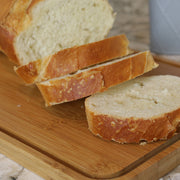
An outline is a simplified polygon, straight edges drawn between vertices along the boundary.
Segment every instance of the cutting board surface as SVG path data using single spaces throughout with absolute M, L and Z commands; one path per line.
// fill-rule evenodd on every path
M 21 80 L 16 75 L 13 70 L 13 65 L 8 61 L 7 57 L 0 53 L 0 136 L 0 152 L 8 155 L 13 159 L 29 167 L 26 167 L 33 170 L 30 166 L 36 166 L 37 171 L 41 176 L 49 178 L 39 172 L 47 171 L 40 168 L 38 164 L 38 158 L 42 160 L 44 164 L 47 164 L 55 169 L 56 173 L 61 177 L 61 174 L 66 174 L 70 173 L 74 178 L 80 177 L 85 179 L 98 178 L 103 178 L 101 179 L 119 177 L 137 167 L 167 147 L 169 147 L 179 139 L 179 135 L 167 141 L 163 141 L 149 144 L 143 146 L 132 144 L 121 145 L 117 143 L 106 141 L 94 136 L 89 132 L 86 119 L 84 105 L 84 99 L 51 107 L 45 107 L 44 102 L 38 90 L 35 86 L 25 86 Z M 160 63 L 160 67 L 148 74 L 171 74 L 180 76 L 180 68 L 166 64 Z M 13 147 L 15 148 L 14 153 L 17 153 L 21 151 L 21 158 L 17 158 L 16 154 L 13 155 Z M 31 159 L 35 164 L 33 165 L 30 163 Z M 37 162 L 33 159 L 36 155 Z M 63 168 L 58 168 L 62 165 Z

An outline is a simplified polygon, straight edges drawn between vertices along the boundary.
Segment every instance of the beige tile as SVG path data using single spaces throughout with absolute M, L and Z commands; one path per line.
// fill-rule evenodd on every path
M 18 176 L 17 180 L 44 180 L 44 179 L 27 170 L 28 169 L 24 169 L 20 175 Z
M 4 157 L 0 159 L 0 180 L 7 180 L 11 177 L 17 177 L 19 173 L 22 169 L 22 166 L 21 166 L 9 159 L 5 157 Z
M 0 159 L 4 158 L 6 157 L 2 154 L 0 154 Z

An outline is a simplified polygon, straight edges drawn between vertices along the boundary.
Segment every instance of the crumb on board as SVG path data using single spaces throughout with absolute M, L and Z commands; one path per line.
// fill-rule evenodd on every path
M 147 144 L 147 142 L 145 141 L 143 141 L 139 143 L 141 144 L 139 145 L 143 146 Z

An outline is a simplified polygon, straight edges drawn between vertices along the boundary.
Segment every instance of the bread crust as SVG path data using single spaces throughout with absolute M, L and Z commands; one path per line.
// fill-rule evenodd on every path
M 0 50 L 4 52 L 9 58 L 11 61 L 18 65 L 22 65 L 19 59 L 18 60 L 18 55 L 14 46 L 14 42 L 17 36 L 31 25 L 32 19 L 32 11 L 35 6 L 43 0 L 0 0 L 0 3 L 3 8 L 0 12 L 0 39 L 3 38 L 0 42 Z M 110 6 L 107 0 L 105 2 Z M 38 66 L 34 64 L 34 68 Z M 25 68 L 21 68 L 23 69 L 27 69 L 27 67 Z M 30 82 L 29 78 L 27 81 Z M 26 74 L 24 73 L 26 72 L 22 73 L 20 74 Z M 34 79 L 34 76 L 31 78 Z M 32 71 L 36 71 L 38 70 L 34 70 Z
M 9 59 L 13 62 L 17 64 L 19 64 L 19 62 L 15 53 L 14 47 L 13 45 L 14 37 L 15 37 L 14 33 L 7 30 L 1 26 L 0 27 L 0 50 L 6 54 L 6 55 L 8 54 Z
M 51 105 L 51 103 L 61 103 L 76 100 L 74 99 L 79 99 L 86 96 L 90 95 L 102 90 L 104 87 L 103 81 L 103 77 L 101 74 L 101 72 L 96 71 L 92 71 L 88 73 L 83 73 L 79 74 L 72 78 L 68 78 L 62 79 L 58 81 L 53 82 L 50 86 L 43 85 L 39 84 L 38 87 L 40 90 L 45 100 L 49 99 L 48 100 L 46 105 Z M 89 87 L 90 85 L 94 85 L 90 88 Z
M 116 36 L 96 42 L 76 47 L 74 47 L 62 50 L 57 53 L 53 55 L 48 57 L 45 62 L 42 60 L 35 61 L 23 66 L 21 66 L 16 69 L 16 73 L 23 79 L 26 84 L 30 84 L 62 76 L 76 71 L 83 68 L 112 59 L 125 56 L 133 52 L 129 50 L 129 42 L 125 35 L 123 34 L 121 35 Z M 40 73 L 35 75 L 29 72 L 35 72 L 35 71 Z M 41 68 L 40 70 L 39 61 L 43 62 L 42 63 Z M 32 63 L 34 68 L 33 70 L 32 68 Z M 34 75 L 30 77 L 30 74 Z
M 20 63 L 15 51 L 14 45 L 14 41 L 18 34 L 21 32 L 31 24 L 31 19 L 27 11 L 28 8 L 31 2 L 30 0 L 0 0 L 0 4 L 3 5 L 3 9 L 0 13 L 0 49 L 8 56 L 11 61 L 18 65 L 20 65 Z
M 112 86 L 116 85 L 123 82 L 134 78 L 145 73 L 147 61 L 154 61 L 151 63 L 147 63 L 152 66 L 147 69 L 152 69 L 158 67 L 151 56 L 149 51 L 144 52 L 140 53 L 124 58 L 123 60 L 115 60 L 111 62 L 100 64 L 102 65 L 91 67 L 93 68 L 86 69 L 82 72 L 60 78 L 60 79 L 56 78 L 45 82 L 36 83 L 43 96 L 45 100 L 47 106 L 49 106 L 61 103 L 79 99 L 93 94 L 99 92 L 101 92 Z M 69 91 L 73 91 L 73 98 L 69 98 Z M 76 80 L 75 86 L 78 86 L 78 89 L 73 89 L 73 84 Z M 66 86 L 64 87 L 62 82 L 66 82 Z M 63 95 L 61 92 L 64 88 Z M 138 60 L 138 64 L 134 62 Z M 76 81 L 78 78 L 81 81 Z M 101 74 L 98 77 L 97 74 Z M 89 81 L 90 78 L 93 81 Z
M 41 68 L 41 60 L 36 60 L 38 61 L 34 61 L 25 66 L 21 66 L 21 68 L 18 68 L 14 67 L 15 72 L 21 77 L 25 77 L 23 78 L 26 79 L 26 83 L 29 84 L 30 84 L 34 81 L 35 81 L 40 72 Z
M 17 0 L 0 0 L 0 3 L 3 8 L 1 8 L 0 15 L 0 50 L 5 53 L 8 54 L 6 53 L 10 54 L 8 55 L 10 59 L 12 59 L 16 62 L 17 62 L 17 58 L 14 52 L 13 43 L 14 36 L 13 32 L 12 32 L 5 27 L 4 23 L 11 9 L 16 1 Z
M 4 5 L 3 11 L 0 12 L 0 26 L 3 25 L 7 30 L 11 30 L 12 31 L 17 35 L 28 27 L 31 23 L 31 11 L 36 4 L 42 0 L 4 0 L 0 0 L 0 4 L 3 5 Z
M 2 22 L 7 16 L 10 10 L 14 4 L 17 0 L 0 0 L 1 7 L 2 7 L 4 8 L 1 8 L 0 15 L 0 22 Z
M 153 117 L 150 119 L 138 119 L 132 118 L 126 119 L 113 117 L 106 115 L 100 114 L 96 114 L 89 109 L 88 104 L 88 99 L 86 99 L 85 103 L 87 119 L 88 121 L 89 129 L 94 135 L 99 136 L 104 139 L 107 140 L 111 140 L 115 141 L 119 143 L 139 143 L 142 141 L 151 142 L 159 140 L 165 140 L 172 137 L 173 136 L 175 132 L 177 132 L 180 126 L 180 108 L 171 112 L 162 115 L 158 117 Z

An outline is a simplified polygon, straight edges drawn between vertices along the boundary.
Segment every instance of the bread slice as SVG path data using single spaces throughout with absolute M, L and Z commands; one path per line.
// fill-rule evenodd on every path
M 61 50 L 71 47 L 101 40 L 107 35 L 113 24 L 115 16 L 112 9 L 107 0 L 37 0 L 0 0 L 1 7 L 0 16 L 0 49 L 14 62 L 19 65 L 25 65 L 32 61 L 34 61 L 56 53 Z
M 39 82 L 58 77 L 71 73 L 83 68 L 96 64 L 112 59 L 128 55 L 132 52 L 128 46 L 129 42 L 125 35 L 123 34 L 117 36 L 84 45 L 74 47 L 62 50 L 57 53 L 46 58 L 31 62 L 26 65 L 21 66 L 15 69 L 16 73 L 24 80 L 26 84 L 31 84 L 37 82 Z
M 93 94 L 99 92 L 101 92 L 112 86 L 116 85 L 125 81 L 132 79 L 149 71 L 158 66 L 154 61 L 152 56 L 149 51 L 146 51 L 128 56 L 123 58 L 114 60 L 87 68 L 70 75 L 66 75 L 59 78 L 50 79 L 50 80 L 38 83 L 37 85 L 43 96 L 45 100 L 47 106 L 49 106 L 65 102 L 76 100 Z
M 95 135 L 99 136 L 107 140 L 112 140 L 121 143 L 138 143 L 144 141 L 150 142 L 160 140 L 164 140 L 173 136 L 180 126 L 180 77 L 173 76 L 169 75 L 158 75 L 160 76 L 139 77 L 135 79 L 121 84 L 111 88 L 105 92 L 94 95 L 90 97 L 85 100 L 85 105 L 87 118 L 90 131 Z

